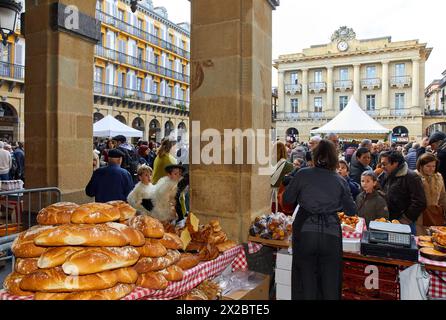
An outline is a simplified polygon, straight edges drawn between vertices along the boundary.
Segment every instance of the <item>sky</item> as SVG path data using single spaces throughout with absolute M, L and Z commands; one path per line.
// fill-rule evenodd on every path
M 426 86 L 435 79 L 442 79 L 441 73 L 446 69 L 446 1 L 442 0 L 421 1 L 417 0 L 331 0 L 281 0 L 280 5 L 273 13 L 273 59 L 277 59 L 279 55 L 299 52 L 312 45 L 329 43 L 331 35 L 341 26 L 347 26 L 355 31 L 358 39 L 364 39 L 391 36 L 393 41 L 413 40 L 417 39 L 434 49 L 426 63 Z M 165 6 L 168 11 L 169 19 L 176 23 L 181 22 L 190 22 L 190 2 L 186 0 L 153 0 L 154 6 Z M 273 68 L 272 80 L 273 86 L 277 85 L 277 74 Z

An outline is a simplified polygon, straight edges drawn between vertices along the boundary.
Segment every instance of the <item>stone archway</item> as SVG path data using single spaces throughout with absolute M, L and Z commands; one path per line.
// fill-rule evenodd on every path
M 299 139 L 299 133 L 298 129 L 294 128 L 288 128 L 286 131 L 286 141 L 289 141 L 293 143 L 298 141 Z
M 404 126 L 398 126 L 394 128 L 393 127 L 392 136 L 392 142 L 403 144 L 405 144 L 409 142 L 409 130 Z
M 144 120 L 140 117 L 136 117 L 132 122 L 132 128 L 143 132 L 143 138 L 145 134 L 145 125 Z M 136 144 L 141 138 L 132 138 L 132 143 Z
M 433 133 L 438 132 L 436 131 L 445 132 L 446 134 L 446 122 L 439 122 L 432 124 L 426 128 L 426 135 L 429 136 Z
M 164 137 L 168 137 L 175 129 L 174 124 L 173 125 L 172 121 L 168 120 L 164 125 Z
M 7 141 L 11 143 L 15 141 L 18 137 L 19 123 L 19 119 L 17 110 L 10 104 L 5 102 L 0 102 L 0 140 Z
M 161 129 L 160 122 L 156 119 L 152 119 L 149 125 L 149 141 L 153 141 L 159 143 L 161 142 Z
M 180 142 L 188 143 L 187 134 L 187 127 L 186 125 L 183 121 L 179 123 L 177 129 L 178 130 L 177 135 L 177 141 Z
M 104 118 L 104 115 L 103 114 L 99 112 L 95 112 L 93 115 L 93 123 L 95 123 L 99 121 Z
M 124 116 L 120 115 L 116 115 L 115 118 L 122 123 L 126 125 L 127 125 L 127 122 Z

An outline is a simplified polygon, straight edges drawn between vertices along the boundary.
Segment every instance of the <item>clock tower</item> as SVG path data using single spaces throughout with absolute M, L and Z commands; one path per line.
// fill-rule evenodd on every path
M 338 51 L 343 52 L 347 51 L 349 48 L 349 41 L 356 39 L 356 35 L 352 28 L 348 28 L 345 26 L 343 26 L 334 32 L 331 38 L 332 42 L 337 44 L 336 45 Z

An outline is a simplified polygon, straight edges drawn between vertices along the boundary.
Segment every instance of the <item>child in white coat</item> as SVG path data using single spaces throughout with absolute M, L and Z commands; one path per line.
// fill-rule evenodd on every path
M 149 208 L 144 207 L 143 202 L 144 199 L 150 199 L 153 192 L 154 187 L 151 183 L 152 170 L 148 165 L 143 165 L 138 168 L 137 172 L 138 176 L 140 182 L 136 184 L 135 188 L 129 193 L 127 200 L 129 204 L 140 212 L 146 214 L 150 215 Z

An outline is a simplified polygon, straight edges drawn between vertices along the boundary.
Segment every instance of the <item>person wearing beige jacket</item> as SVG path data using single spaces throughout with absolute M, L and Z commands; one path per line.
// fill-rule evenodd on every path
M 415 172 L 421 177 L 426 197 L 427 204 L 427 208 L 440 207 L 439 211 L 441 211 L 442 217 L 437 217 L 441 220 L 445 221 L 446 195 L 445 187 L 442 175 L 438 171 L 438 158 L 434 155 L 430 153 L 425 153 L 417 160 L 417 169 Z M 416 223 L 417 235 L 427 235 L 428 224 L 423 220 L 424 212 L 419 217 Z

